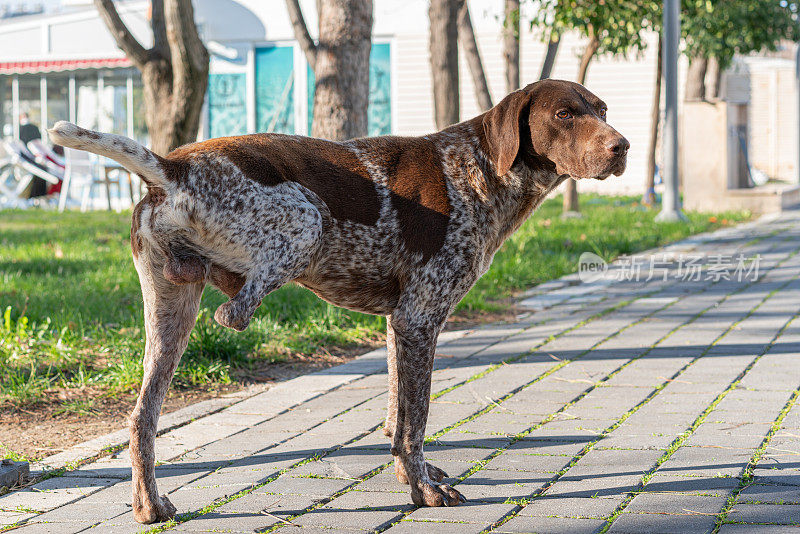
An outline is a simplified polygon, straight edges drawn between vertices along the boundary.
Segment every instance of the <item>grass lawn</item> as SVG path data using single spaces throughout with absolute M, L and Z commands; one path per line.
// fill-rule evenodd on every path
M 141 356 L 144 344 L 141 295 L 129 248 L 129 213 L 57 213 L 32 210 L 0 212 L 0 368 L 0 409 L 32 408 L 38 403 L 59 403 L 65 412 L 89 413 L 95 399 L 137 391 L 141 378 Z M 457 316 L 479 317 L 508 310 L 510 297 L 517 291 L 576 270 L 579 254 L 592 250 L 607 259 L 645 249 L 748 218 L 747 213 L 707 215 L 689 214 L 689 224 L 654 224 L 655 212 L 641 208 L 633 198 L 582 196 L 583 219 L 560 220 L 561 198 L 548 200 L 499 251 L 491 268 L 459 306 Z M 247 331 L 239 334 L 216 325 L 212 313 L 226 298 L 209 287 L 203 295 L 199 320 L 176 375 L 175 387 L 196 390 L 252 380 L 269 364 L 299 357 L 310 358 L 380 342 L 385 330 L 385 319 L 334 308 L 299 286 L 286 286 L 266 297 Z

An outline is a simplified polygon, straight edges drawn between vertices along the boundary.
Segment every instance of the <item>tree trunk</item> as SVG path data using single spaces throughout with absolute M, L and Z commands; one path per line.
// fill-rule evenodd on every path
M 660 109 L 662 78 L 662 60 L 663 42 L 662 33 L 659 33 L 657 59 L 655 86 L 652 104 L 651 105 L 651 125 L 648 152 L 648 163 L 646 179 L 646 186 L 642 201 L 644 205 L 651 206 L 655 204 L 655 195 L 654 186 L 656 167 L 656 152 L 660 119 Z
M 708 62 L 707 58 L 702 56 L 695 56 L 690 61 L 688 70 L 685 93 L 685 101 L 689 102 L 694 101 L 703 101 L 705 97 L 706 91 L 704 82 L 707 70 Z
M 314 102 L 314 120 L 312 130 L 312 136 L 339 141 L 367 135 L 369 87 L 369 62 L 373 16 L 372 0 L 322 0 L 319 4 L 320 8 L 319 17 L 320 24 L 319 43 L 316 48 L 316 66 L 315 70 L 316 84 Z
M 150 137 L 152 150 L 158 154 L 164 155 L 179 145 L 195 141 L 197 137 L 201 111 L 208 83 L 209 55 L 198 34 L 191 0 L 153 0 L 151 23 L 154 39 L 153 47 L 147 50 L 139 43 L 121 19 L 112 0 L 95 0 L 95 5 L 116 43 L 140 71 L 144 87 L 145 119 Z
M 565 190 L 563 200 L 563 211 L 565 216 L 573 216 L 580 211 L 578 194 L 575 179 L 570 179 L 565 182 Z M 585 84 L 587 74 L 589 65 L 600 44 L 598 39 L 594 32 L 590 30 L 590 40 L 585 49 L 581 58 L 578 75 L 578 83 Z
M 548 43 L 546 55 L 542 65 L 539 80 L 550 78 L 553 69 L 560 43 L 560 35 L 556 30 L 551 30 L 550 35 L 548 39 Z
M 457 36 L 458 32 L 458 18 L 459 0 L 431 0 L 429 10 L 430 32 L 429 38 L 430 54 L 430 61 L 432 72 L 434 109 L 435 121 L 437 128 L 441 129 L 459 121 L 459 89 Z
M 461 6 L 459 10 L 458 23 L 458 40 L 465 55 L 474 84 L 476 100 L 481 111 L 486 111 L 492 107 L 492 102 L 484 69 L 477 44 L 469 12 L 467 0 L 461 0 Z
M 720 98 L 722 72 L 718 60 L 714 57 L 709 57 L 707 65 L 707 70 L 705 78 L 705 98 L 709 101 L 716 101 Z
M 519 73 L 520 55 L 520 0 L 505 0 L 505 14 L 503 44 L 503 54 L 505 70 L 506 86 L 506 93 L 510 93 L 520 88 L 520 77 Z

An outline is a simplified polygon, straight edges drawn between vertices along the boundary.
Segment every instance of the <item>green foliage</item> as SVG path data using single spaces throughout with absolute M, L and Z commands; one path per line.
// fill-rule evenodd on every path
M 794 41 L 800 39 L 800 27 L 798 23 L 798 3 L 781 0 L 682 0 L 682 35 L 684 39 L 686 55 L 691 57 L 700 56 L 717 58 L 722 68 L 727 66 L 735 54 L 745 54 L 765 50 L 775 50 L 780 41 L 784 39 Z
M 722 68 L 729 64 L 734 55 L 776 49 L 781 40 L 800 41 L 800 25 L 797 20 L 800 7 L 796 1 L 778 0 L 681 0 L 681 30 L 684 43 L 684 53 L 690 57 L 701 56 L 717 58 Z M 543 38 L 553 29 L 559 32 L 576 31 L 587 38 L 596 35 L 600 41 L 597 54 L 623 55 L 644 50 L 647 45 L 645 34 L 649 31 L 661 31 L 664 2 L 644 0 L 534 0 L 534 14 L 530 25 L 541 29 Z
M 647 45 L 645 35 L 647 31 L 656 29 L 660 23 L 661 11 L 661 2 L 641 0 L 536 0 L 534 4 L 535 8 L 531 26 L 543 30 L 543 36 L 553 29 L 561 33 L 568 31 L 576 31 L 585 36 L 597 36 L 599 43 L 597 55 L 625 55 L 632 52 L 639 52 L 645 49 Z

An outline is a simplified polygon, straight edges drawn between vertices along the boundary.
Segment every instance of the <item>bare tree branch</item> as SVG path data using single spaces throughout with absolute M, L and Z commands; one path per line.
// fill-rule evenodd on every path
M 458 19 L 458 39 L 465 54 L 468 65 L 473 81 L 475 89 L 475 94 L 478 104 L 482 111 L 488 110 L 492 107 L 492 103 L 488 85 L 470 17 L 467 0 L 462 0 L 459 8 Z
M 172 58 L 173 68 L 176 72 L 185 70 L 176 68 L 179 63 L 188 67 L 185 72 L 192 73 L 207 70 L 209 58 L 208 51 L 199 36 L 195 22 L 193 5 L 191 0 L 164 0 L 164 9 L 167 37 Z
M 95 6 L 104 22 L 108 28 L 117 45 L 137 67 L 141 68 L 148 61 L 148 52 L 138 41 L 133 35 L 122 20 L 116 8 L 111 0 L 94 0 Z
M 552 73 L 560 43 L 560 35 L 554 28 L 550 33 L 545 59 L 544 59 L 539 79 L 546 79 L 550 77 Z
M 298 0 L 286 0 L 286 4 L 289 16 L 292 24 L 295 37 L 304 53 L 309 64 L 312 70 L 316 69 L 317 48 L 310 36 Z
M 165 21 L 163 0 L 151 0 L 151 24 L 154 39 L 153 50 L 165 59 L 170 59 L 170 53 L 166 30 L 166 25 Z

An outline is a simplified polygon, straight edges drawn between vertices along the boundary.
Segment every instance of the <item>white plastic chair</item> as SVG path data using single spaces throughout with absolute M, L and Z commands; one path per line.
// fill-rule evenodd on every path
M 27 147 L 31 153 L 35 156 L 37 162 L 55 171 L 54 174 L 63 173 L 65 165 L 64 158 L 57 154 L 40 139 L 35 139 L 28 142 Z
M 105 184 L 108 188 L 108 184 L 99 178 L 97 162 L 95 157 L 84 151 L 65 148 L 65 166 L 64 179 L 59 200 L 59 211 L 63 212 L 65 208 L 71 191 L 81 189 L 81 197 L 80 208 L 82 212 L 87 211 L 89 205 L 91 193 L 95 184 Z M 110 198 L 110 191 L 107 191 L 109 199 L 109 209 L 111 209 Z
M 15 203 L 24 203 L 29 199 L 23 199 L 22 195 L 34 177 L 38 177 L 52 184 L 57 184 L 61 181 L 61 177 L 37 165 L 35 157 L 20 140 L 3 140 L 3 146 L 9 157 L 9 161 L 0 173 L 0 178 L 3 184 L 1 189 L 4 196 L 8 197 Z

